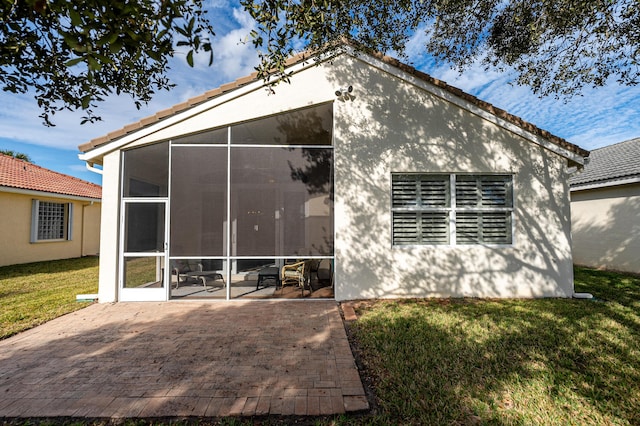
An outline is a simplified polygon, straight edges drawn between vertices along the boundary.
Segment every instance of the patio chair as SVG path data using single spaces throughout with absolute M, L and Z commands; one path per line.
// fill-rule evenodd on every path
M 290 284 L 300 286 L 303 296 L 305 288 L 309 281 L 309 269 L 310 261 L 300 261 L 295 263 L 286 265 L 283 266 L 281 272 L 281 287 Z
M 198 264 L 189 262 L 181 259 L 172 260 L 172 271 L 176 278 L 176 289 L 179 288 L 180 282 L 186 283 L 190 278 L 187 274 L 187 272 L 191 272 L 198 269 Z
M 191 279 L 195 279 L 197 282 L 201 282 L 207 291 L 207 284 L 206 279 L 209 278 L 218 279 L 222 281 L 223 285 L 226 285 L 224 277 L 220 272 L 213 270 L 209 271 L 203 270 L 203 266 L 202 263 L 197 263 L 187 262 L 180 260 L 176 260 L 173 268 L 173 272 L 176 276 L 176 289 L 178 289 L 181 282 L 181 276 L 183 280 L 182 282 L 185 283 Z

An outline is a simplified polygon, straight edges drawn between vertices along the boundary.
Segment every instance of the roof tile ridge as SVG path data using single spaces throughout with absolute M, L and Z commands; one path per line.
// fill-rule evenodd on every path
M 0 156 L 4 157 L 11 160 L 18 162 L 18 161 L 23 162 L 29 164 L 35 164 L 21 158 L 17 158 L 10 155 L 6 154 L 0 152 Z
M 595 148 L 591 151 L 600 151 L 602 150 L 615 148 L 621 145 L 625 145 L 627 144 L 631 145 L 640 144 L 640 137 L 630 139 L 613 143 L 602 147 L 596 148 Z
M 613 182 L 627 179 L 635 177 L 640 177 L 640 173 L 636 172 L 637 173 L 627 173 L 619 174 L 612 176 L 594 176 L 590 177 L 588 176 L 580 180 L 578 177 L 572 177 L 569 181 L 573 180 L 572 186 L 583 185 L 589 184 L 597 182 Z

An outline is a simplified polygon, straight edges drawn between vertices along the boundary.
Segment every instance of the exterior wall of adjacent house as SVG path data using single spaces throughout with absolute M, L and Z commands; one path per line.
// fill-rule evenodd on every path
M 98 255 L 100 251 L 100 229 L 101 217 L 102 203 L 92 205 L 82 204 L 82 213 L 83 215 L 82 219 L 83 225 L 82 238 L 82 256 L 87 256 Z
M 278 85 L 274 96 L 262 88 L 227 101 L 209 110 L 131 142 L 127 147 L 160 141 L 184 134 L 334 100 L 335 298 L 339 300 L 393 297 L 571 297 L 573 293 L 569 192 L 565 158 L 446 100 L 447 94 L 437 96 L 421 88 L 425 83 L 406 75 L 407 81 L 392 75 L 388 66 L 374 67 L 357 58 L 344 55 L 328 63 L 308 68 L 291 78 L 291 84 Z M 391 244 L 391 174 L 396 172 L 513 174 L 514 204 L 513 244 L 508 246 L 432 246 L 398 247 Z M 103 157 L 103 212 L 99 301 L 109 302 L 117 299 L 119 157 L 117 151 Z M 336 99 L 335 90 L 353 85 L 351 99 Z
M 0 266 L 51 260 L 79 257 L 89 255 L 98 255 L 99 249 L 101 203 L 77 200 L 12 192 L 0 192 L 0 232 L 2 236 L 2 242 L 0 246 Z M 31 243 L 32 199 L 62 203 L 73 203 L 72 240 L 44 241 Z
M 572 231 L 574 259 L 576 264 L 599 268 L 640 273 L 640 183 L 584 190 L 575 190 L 571 192 Z

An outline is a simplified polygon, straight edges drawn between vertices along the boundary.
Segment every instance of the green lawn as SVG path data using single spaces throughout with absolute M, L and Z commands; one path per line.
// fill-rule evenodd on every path
M 76 294 L 92 294 L 98 292 L 98 259 L 94 257 L 82 258 L 0 267 L 0 336 L 0 340 L 48 321 L 62 315 L 85 307 L 89 303 L 76 301 Z
M 359 309 L 359 319 L 351 325 L 351 330 L 360 349 L 366 375 L 372 378 L 379 411 L 378 415 L 368 419 L 374 423 L 437 424 L 563 425 L 606 424 L 640 424 L 640 278 L 636 277 L 578 268 L 576 272 L 576 291 L 593 293 L 596 300 L 483 300 L 461 299 L 393 301 L 378 301 Z
M 485 424 L 508 425 L 581 425 L 640 425 L 640 277 L 576 268 L 576 291 L 594 293 L 595 300 L 542 299 L 517 300 L 438 299 L 366 302 L 358 308 L 359 319 L 349 325 L 349 333 L 364 367 L 363 378 L 372 385 L 375 401 L 373 413 L 332 418 L 295 420 L 302 424 L 391 424 L 468 425 Z M 0 268 L 1 337 L 6 337 L 87 305 L 75 301 L 75 294 L 97 292 L 97 258 L 86 258 Z M 201 424 L 253 424 L 250 419 L 223 419 L 218 422 L 205 420 Z M 288 419 L 260 419 L 260 424 L 284 424 Z

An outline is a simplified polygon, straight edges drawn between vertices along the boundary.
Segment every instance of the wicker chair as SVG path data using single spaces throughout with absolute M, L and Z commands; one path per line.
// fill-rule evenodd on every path
M 300 261 L 295 263 L 286 265 L 283 266 L 281 272 L 281 284 L 284 288 L 285 285 L 296 285 L 300 287 L 303 295 L 304 295 L 304 291 L 309 282 L 309 261 Z

